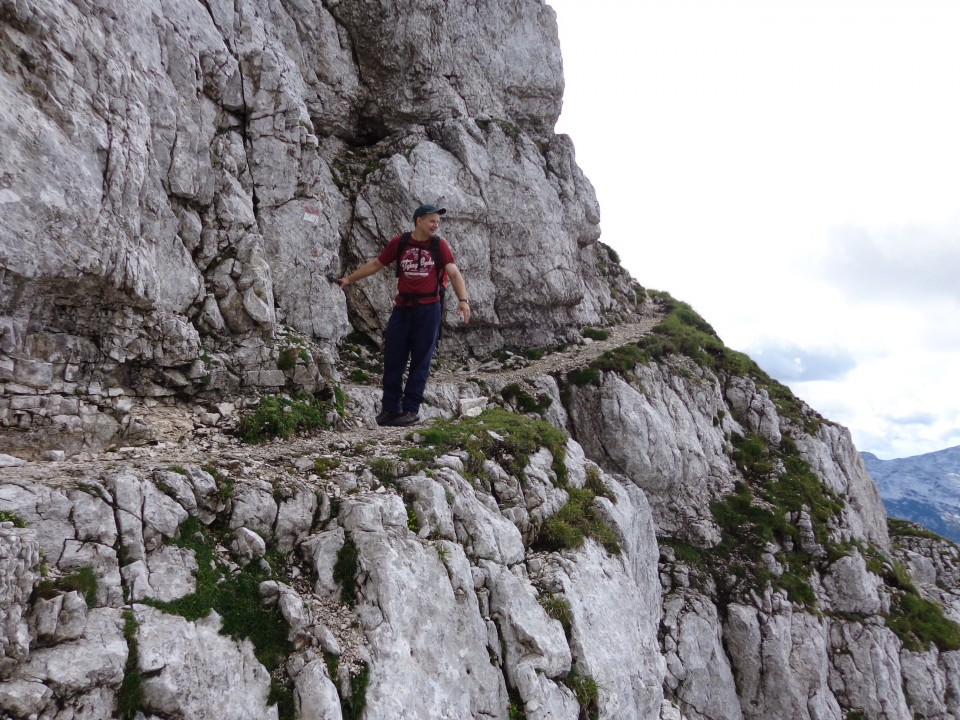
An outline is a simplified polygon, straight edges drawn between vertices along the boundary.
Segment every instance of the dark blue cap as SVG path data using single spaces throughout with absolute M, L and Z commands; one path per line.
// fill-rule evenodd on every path
M 439 208 L 430 204 L 423 204 L 416 209 L 413 215 L 413 219 L 414 223 L 419 217 L 429 214 L 436 213 L 442 215 L 446 213 L 446 208 Z

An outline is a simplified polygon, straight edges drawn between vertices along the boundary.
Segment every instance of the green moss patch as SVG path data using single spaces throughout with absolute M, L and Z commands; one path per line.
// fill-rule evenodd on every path
M 288 438 L 294 435 L 331 426 L 327 419 L 328 413 L 336 409 L 334 405 L 307 395 L 300 395 L 295 398 L 279 396 L 270 396 L 262 398 L 254 411 L 243 416 L 237 426 L 236 433 L 245 443 L 253 444 L 276 438 Z
M 353 540 L 347 537 L 339 552 L 333 570 L 333 577 L 340 586 L 341 590 L 341 599 L 343 603 L 352 606 L 356 604 L 357 598 L 357 578 L 359 571 L 359 551 Z
M 951 651 L 960 649 L 960 626 L 946 617 L 941 606 L 923 598 L 915 591 L 906 591 L 896 595 L 886 622 L 902 641 L 906 649 L 917 652 L 924 651 L 933 643 L 940 651 Z
M 224 619 L 221 633 L 235 639 L 249 639 L 254 646 L 257 658 L 271 673 L 281 667 L 292 650 L 292 644 L 287 640 L 288 628 L 278 609 L 264 606 L 259 595 L 259 584 L 273 575 L 258 563 L 252 563 L 237 572 L 231 573 L 227 567 L 218 561 L 214 553 L 215 540 L 209 529 L 201 525 L 197 518 L 191 517 L 181 525 L 177 546 L 193 550 L 198 566 L 196 578 L 196 591 L 192 594 L 171 602 L 148 600 L 143 602 L 164 611 L 194 621 L 214 610 Z M 283 687 L 277 686 L 275 694 L 279 699 L 281 716 L 292 717 L 292 707 L 287 707 Z
M 579 720 L 599 720 L 599 686 L 596 680 L 589 676 L 579 674 L 576 670 L 572 670 L 563 681 L 573 692 L 580 707 Z
M 602 341 L 608 339 L 610 334 L 609 331 L 601 328 L 587 327 L 583 329 L 582 333 L 585 338 L 591 339 L 597 341 Z
M 11 522 L 17 528 L 26 528 L 26 522 L 15 512 L 8 510 L 0 510 L 0 522 Z
M 566 453 L 567 434 L 544 421 L 497 408 L 489 408 L 478 416 L 436 420 L 416 432 L 420 437 L 417 447 L 403 449 L 400 454 L 404 459 L 425 462 L 455 450 L 465 450 L 469 458 L 465 464 L 467 473 L 478 477 L 485 459 L 495 460 L 510 473 L 523 480 L 523 471 L 532 455 L 541 447 L 548 449 L 553 457 L 552 467 L 558 485 L 565 485 L 567 480 Z
M 545 411 L 552 404 L 552 400 L 549 396 L 542 394 L 532 395 L 519 383 L 511 383 L 503 388 L 501 392 L 501 397 L 506 401 L 511 403 L 519 412 L 537 414 L 542 416 Z
M 359 670 L 350 673 L 349 680 L 349 695 L 345 696 L 342 690 L 339 675 L 339 657 L 325 651 L 324 656 L 330 677 L 333 681 L 341 702 L 341 709 L 343 720 L 361 720 L 366 701 L 366 691 L 369 684 L 370 674 L 369 667 L 365 662 Z
M 793 442 L 786 436 L 778 447 L 772 447 L 757 433 L 744 436 L 734 435 L 732 457 L 745 480 L 736 484 L 733 492 L 711 505 L 713 516 L 722 533 L 721 543 L 699 559 L 720 585 L 733 575 L 737 578 L 737 587 L 729 589 L 734 595 L 744 595 L 751 590 L 761 590 L 767 583 L 786 591 L 791 601 L 812 610 L 816 607 L 815 596 L 809 581 L 812 571 L 821 560 L 800 551 L 800 532 L 791 518 L 803 509 L 809 513 L 817 542 L 828 549 L 832 547 L 826 524 L 843 510 L 843 503 L 819 478 L 802 458 Z M 784 570 L 780 577 L 774 577 L 761 558 L 767 544 L 794 550 L 777 552 L 776 558 Z
M 620 550 L 619 543 L 614 532 L 599 513 L 594 502 L 596 495 L 588 489 L 568 488 L 569 499 L 566 505 L 555 515 L 545 520 L 534 543 L 534 548 L 551 551 L 578 548 L 583 545 L 585 538 L 589 537 L 597 541 L 611 554 L 618 554 Z
M 921 538 L 945 543 L 954 544 L 953 541 L 943 537 L 932 531 L 914 522 L 902 519 L 888 518 L 888 532 L 892 538 Z
M 139 668 L 139 657 L 137 637 L 138 625 L 134 613 L 127 609 L 121 614 L 124 621 L 124 635 L 128 648 L 128 655 L 125 667 L 123 680 L 116 699 L 117 716 L 123 720 L 132 720 L 143 707 L 143 678 Z
M 98 588 L 98 581 L 93 567 L 82 567 L 72 573 L 56 578 L 41 580 L 34 589 L 34 598 L 51 599 L 60 594 L 74 591 L 83 596 L 88 607 L 93 607 L 96 603 Z

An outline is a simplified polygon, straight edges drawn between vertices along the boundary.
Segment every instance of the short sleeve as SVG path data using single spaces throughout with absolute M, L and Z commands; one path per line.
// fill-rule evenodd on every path
M 378 261 L 385 266 L 395 261 L 397 256 L 401 235 L 398 235 L 392 238 L 384 249 L 377 257 Z

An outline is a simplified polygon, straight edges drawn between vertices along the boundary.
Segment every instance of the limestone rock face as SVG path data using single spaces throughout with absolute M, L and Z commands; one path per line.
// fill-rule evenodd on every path
M 16 663 L 26 658 L 30 650 L 30 635 L 24 611 L 37 579 L 35 571 L 39 557 L 39 547 L 36 530 L 18 529 L 8 522 L 0 524 L 0 677 L 6 676 Z
M 277 718 L 277 708 L 267 706 L 270 684 L 269 674 L 257 660 L 250 642 L 236 643 L 218 632 L 220 620 L 215 613 L 196 623 L 162 613 L 152 608 L 138 605 L 135 609 L 138 625 L 139 666 L 144 674 L 144 709 L 156 715 L 203 717 L 221 714 L 238 718 Z
M 324 276 L 349 272 L 411 224 L 411 210 L 424 201 L 446 206 L 445 229 L 469 284 L 475 320 L 467 330 L 450 328 L 445 353 L 490 352 L 504 345 L 552 345 L 608 314 L 629 311 L 633 292 L 600 278 L 607 253 L 597 251 L 599 211 L 592 187 L 576 164 L 571 140 L 552 132 L 561 107 L 563 79 L 555 15 L 542 0 L 482 3 L 459 0 L 440 9 L 430 0 L 212 4 L 209 8 L 180 0 L 3 2 L 0 6 L 0 177 L 0 382 L 5 384 L 0 417 L 8 448 L 26 456 L 41 438 L 55 436 L 65 454 L 150 442 L 157 435 L 143 401 L 189 397 L 213 403 L 227 393 L 287 388 L 311 391 L 335 379 L 336 344 L 353 328 L 379 333 L 391 303 L 394 281 L 388 271 L 344 293 Z M 279 370 L 280 353 L 292 345 L 308 350 L 299 369 Z
M 891 524 L 849 434 L 747 368 L 737 375 L 716 359 L 631 347 L 589 360 L 583 327 L 648 328 L 673 304 L 631 280 L 599 239 L 599 207 L 568 138 L 554 134 L 564 85 L 554 13 L 543 0 L 210 0 L 0 0 L 0 716 L 36 720 L 139 718 L 466 718 L 562 720 L 960 719 L 960 550 L 918 530 Z M 462 328 L 448 303 L 442 359 L 469 369 L 430 384 L 425 416 L 455 420 L 451 427 L 411 432 L 356 423 L 376 413 L 377 391 L 341 384 L 341 343 L 351 331 L 380 335 L 396 285 L 389 270 L 343 291 L 325 278 L 354 270 L 411 225 L 411 210 L 424 201 L 447 207 L 443 227 L 469 286 L 474 321 Z M 247 447 L 225 434 L 259 395 L 305 393 L 342 400 L 353 414 L 310 436 Z M 518 383 L 550 406 L 524 416 L 505 391 Z M 577 342 L 532 370 L 518 349 L 554 347 Z M 473 422 L 472 435 L 453 443 L 446 434 Z M 476 359 L 512 347 L 509 362 Z

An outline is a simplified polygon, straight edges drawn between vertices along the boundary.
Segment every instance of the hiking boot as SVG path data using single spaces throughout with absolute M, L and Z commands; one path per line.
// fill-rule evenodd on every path
M 419 414 L 407 411 L 395 416 L 388 424 L 392 426 L 407 426 L 415 424 L 420 420 Z
M 375 419 L 378 426 L 388 426 L 393 424 L 393 421 L 401 415 L 400 413 L 383 410 L 377 415 Z

